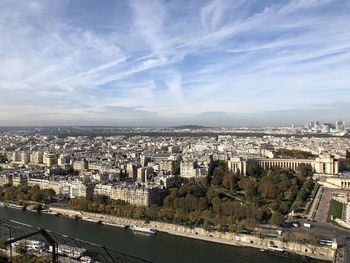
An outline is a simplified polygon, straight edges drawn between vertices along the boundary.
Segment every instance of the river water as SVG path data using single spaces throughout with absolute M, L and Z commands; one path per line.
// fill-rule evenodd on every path
M 262 252 L 257 249 L 232 246 L 169 235 L 164 233 L 158 233 L 153 236 L 149 236 L 140 234 L 136 234 L 131 231 L 122 229 L 116 227 L 101 225 L 94 223 L 82 221 L 78 221 L 68 218 L 36 213 L 28 211 L 22 211 L 14 209 L 0 207 L 0 217 L 14 220 L 31 225 L 48 229 L 57 233 L 63 234 L 104 246 L 158 263 L 164 262 L 175 263 L 218 263 L 234 262 L 241 263 L 282 263 L 302 262 L 297 260 L 284 258 L 267 254 L 266 252 Z M 312 263 L 323 263 L 327 261 L 312 260 Z

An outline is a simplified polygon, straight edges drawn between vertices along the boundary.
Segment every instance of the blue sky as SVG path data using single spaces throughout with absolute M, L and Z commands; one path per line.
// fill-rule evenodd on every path
M 166 0 L 128 1 L 88 0 L 22 1 L 0 0 L 0 125 L 161 125 L 198 124 L 219 126 L 282 125 L 302 123 L 312 119 L 333 122 L 339 118 L 350 122 L 350 1 L 338 0 L 263 0 L 232 0 L 196 1 Z

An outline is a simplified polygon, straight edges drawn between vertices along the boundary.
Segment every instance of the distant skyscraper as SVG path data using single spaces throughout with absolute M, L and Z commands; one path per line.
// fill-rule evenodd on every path
M 329 133 L 330 131 L 330 124 L 326 123 L 323 125 L 323 127 L 322 131 L 325 133 Z
M 337 120 L 336 123 L 336 130 L 344 130 L 344 125 L 343 121 L 339 120 Z
M 314 132 L 317 133 L 319 132 L 319 124 L 315 124 L 314 127 Z

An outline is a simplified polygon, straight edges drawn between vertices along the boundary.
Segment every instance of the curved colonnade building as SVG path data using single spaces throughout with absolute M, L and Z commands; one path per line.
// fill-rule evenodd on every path
M 242 175 L 246 175 L 247 171 L 247 167 L 250 165 L 257 165 L 265 170 L 275 168 L 288 169 L 295 170 L 302 165 L 310 165 L 314 173 L 324 175 L 339 175 L 339 162 L 331 155 L 322 155 L 313 159 L 293 159 L 271 158 L 259 158 L 247 159 L 240 157 L 235 158 L 231 158 L 228 162 L 228 166 L 229 170 L 235 173 L 238 173 Z

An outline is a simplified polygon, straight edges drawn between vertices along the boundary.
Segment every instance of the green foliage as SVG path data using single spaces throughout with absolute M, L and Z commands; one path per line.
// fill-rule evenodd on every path
M 213 176 L 211 180 L 211 185 L 215 187 L 223 187 L 227 189 L 229 189 L 233 191 L 237 189 L 237 183 L 239 179 L 238 175 L 235 174 L 228 170 L 228 167 L 227 162 L 223 161 L 218 161 L 214 167 Z
M 221 225 L 232 225 L 238 222 L 249 219 L 249 222 L 253 222 L 266 223 L 270 216 L 269 211 L 264 209 L 260 210 L 257 206 L 247 206 L 237 201 L 230 200 L 226 198 L 221 198 L 218 191 L 214 188 L 204 189 L 202 185 L 197 184 L 193 181 L 189 181 L 178 189 L 174 189 L 164 200 L 162 208 L 155 204 L 148 207 L 138 207 L 118 201 L 111 200 L 104 196 L 94 196 L 92 201 L 85 198 L 74 198 L 70 200 L 68 204 L 69 208 L 84 211 L 109 214 L 117 216 L 149 220 L 156 220 L 196 226 L 201 225 L 205 227 Z
M 279 212 L 277 211 L 273 213 L 269 222 L 270 224 L 278 226 L 282 226 L 282 225 L 284 221 L 283 215 Z
M 293 210 L 298 211 L 299 211 L 303 203 L 305 203 L 308 198 L 311 194 L 313 189 L 314 189 L 315 184 L 312 179 L 308 179 L 304 181 L 302 186 L 298 192 L 294 203 L 293 206 Z
M 343 204 L 333 199 L 332 198 L 329 210 L 328 215 L 327 221 L 330 222 L 331 220 L 331 215 L 332 215 L 336 218 L 342 219 Z
M 263 175 L 264 171 L 257 163 L 249 163 L 249 164 L 246 169 L 246 172 L 248 176 L 253 177 L 259 178 L 260 177 Z
M 18 254 L 22 254 L 22 255 L 27 253 L 27 247 L 25 242 L 22 241 L 20 242 L 16 245 L 16 251 Z
M 31 255 L 28 254 L 24 255 L 14 256 L 12 260 L 13 263 L 51 263 L 52 261 L 49 257 L 41 256 L 39 257 L 35 255 Z
M 342 172 L 349 172 L 350 170 L 350 158 L 346 158 L 348 159 L 339 159 L 339 171 Z
M 220 166 L 214 169 L 213 177 L 211 183 L 214 186 L 218 186 L 222 185 L 222 181 L 224 176 L 225 176 L 225 170 Z
M 52 189 L 43 189 L 42 191 L 38 185 L 36 185 L 32 187 L 26 185 L 22 185 L 16 186 L 7 185 L 5 186 L 4 187 L 4 194 L 3 196 L 4 200 L 9 201 L 36 201 L 34 202 L 50 201 L 56 194 L 54 190 Z
M 4 154 L 0 154 L 0 163 L 4 163 L 8 162 L 7 156 Z
M 319 238 L 317 234 L 315 232 L 311 231 L 304 231 L 302 232 L 289 232 L 285 235 L 282 237 L 285 244 L 286 243 L 289 241 L 302 243 L 306 243 L 310 244 L 315 245 L 318 243 Z
M 304 177 L 309 177 L 313 176 L 313 172 L 312 167 L 310 164 L 302 164 L 297 168 L 299 169 L 297 169 L 300 174 Z
M 162 206 L 154 204 L 149 207 L 139 207 L 128 204 L 120 200 L 112 200 L 105 196 L 97 195 L 90 199 L 82 198 L 74 198 L 69 201 L 69 208 L 84 211 L 108 214 L 123 217 L 170 222 L 192 226 L 201 226 L 207 229 L 229 229 L 233 231 L 240 231 L 245 226 L 255 227 L 256 225 L 269 223 L 279 225 L 283 224 L 283 218 L 290 210 L 291 206 L 295 200 L 301 205 L 308 197 L 312 191 L 314 184 L 312 180 L 290 170 L 277 169 L 268 171 L 264 174 L 252 177 L 241 177 L 228 171 L 226 162 L 217 162 L 213 172 L 213 177 L 210 183 L 192 180 L 185 181 L 181 187 L 170 190 L 164 199 Z M 238 195 L 246 197 L 241 200 L 233 198 Z
M 43 196 L 44 200 L 51 200 L 56 196 L 56 192 L 52 189 L 42 189 L 41 192 Z
M 306 159 L 315 158 L 316 156 L 310 152 L 298 150 L 280 149 L 276 152 L 275 153 L 275 157 L 280 158 L 287 158 L 302 159 Z
M 81 211 L 109 214 L 117 216 L 135 218 L 141 218 L 143 215 L 140 210 L 136 211 L 137 206 L 132 206 L 121 200 L 110 200 L 107 196 L 103 195 L 95 195 L 92 199 L 88 199 L 83 197 L 77 197 L 69 200 L 68 205 L 69 208 Z
M 40 189 L 38 192 L 33 192 L 31 198 L 32 201 L 39 202 L 43 199 L 43 196 L 41 192 L 40 193 Z
M 266 205 L 275 211 L 277 211 L 284 215 L 290 211 L 291 206 L 294 202 L 293 208 L 299 209 L 301 206 L 307 199 L 311 193 L 314 187 L 314 182 L 310 179 L 306 180 L 300 173 L 296 173 L 291 170 L 275 169 L 264 172 L 267 174 L 259 178 L 253 177 L 245 177 L 241 178 L 238 184 L 245 196 L 247 201 L 258 204 L 261 206 Z

